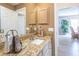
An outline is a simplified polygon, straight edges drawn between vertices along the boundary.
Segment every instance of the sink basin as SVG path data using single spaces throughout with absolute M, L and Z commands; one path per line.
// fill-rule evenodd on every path
M 37 45 L 41 45 L 44 41 L 45 40 L 39 39 L 35 39 L 30 43 Z

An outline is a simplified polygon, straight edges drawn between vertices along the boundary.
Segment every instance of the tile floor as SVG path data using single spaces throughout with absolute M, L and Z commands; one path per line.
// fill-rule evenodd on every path
M 79 39 L 77 40 L 78 39 L 73 39 L 75 40 L 65 37 L 60 39 L 59 40 L 58 52 L 58 56 L 79 56 Z

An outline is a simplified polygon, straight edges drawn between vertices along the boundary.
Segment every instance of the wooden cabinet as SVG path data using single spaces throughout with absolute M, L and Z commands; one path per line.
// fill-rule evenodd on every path
M 40 9 L 39 11 L 38 9 L 37 16 L 37 20 L 38 24 L 48 24 L 48 9 Z
M 38 9 L 34 10 L 36 9 L 30 11 L 29 18 L 29 24 L 37 24 L 35 23 L 42 24 L 48 24 L 48 9 L 47 8 L 45 9 Z
M 29 20 L 29 24 L 36 24 L 36 13 L 33 9 L 31 12 L 30 10 Z

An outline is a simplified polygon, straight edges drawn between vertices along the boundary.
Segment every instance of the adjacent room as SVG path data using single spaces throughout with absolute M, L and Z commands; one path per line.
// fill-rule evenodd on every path
M 56 24 L 57 28 L 56 26 L 57 35 L 56 33 L 57 39 L 56 38 L 57 46 L 57 55 L 60 56 L 78 56 L 79 54 L 79 4 L 72 3 L 68 4 L 61 3 L 56 5 L 57 7 L 56 11 L 57 9 L 57 22 Z

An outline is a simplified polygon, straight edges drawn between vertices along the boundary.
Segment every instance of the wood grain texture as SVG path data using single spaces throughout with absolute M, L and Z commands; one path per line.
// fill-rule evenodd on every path
M 15 6 L 12 5 L 8 3 L 0 3 L 0 5 L 10 9 L 13 10 L 15 10 Z

